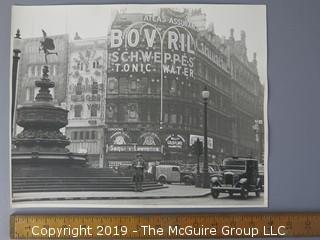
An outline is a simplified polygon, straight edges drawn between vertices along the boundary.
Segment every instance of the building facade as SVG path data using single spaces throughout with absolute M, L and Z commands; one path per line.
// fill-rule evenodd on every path
M 263 118 L 263 88 L 259 80 L 255 58 L 249 63 L 245 50 L 239 53 L 239 49 L 246 48 L 243 37 L 232 46 L 232 36 L 227 40 L 216 35 L 212 24 L 204 30 L 199 29 L 187 20 L 196 17 L 197 11 L 188 12 L 176 12 L 170 9 L 161 9 L 158 15 L 138 14 L 118 14 L 113 22 L 108 47 L 108 73 L 106 101 L 106 161 L 108 165 L 117 165 L 123 162 L 130 162 L 134 157 L 136 152 L 143 152 L 147 161 L 159 161 L 167 163 L 189 163 L 195 161 L 190 147 L 197 138 L 203 139 L 203 102 L 201 93 L 205 85 L 211 93 L 208 104 L 208 142 L 209 162 L 217 161 L 227 155 L 237 155 L 252 156 L 258 154 L 259 149 L 254 128 L 255 121 Z M 235 72 L 236 66 L 241 69 L 241 78 Z M 200 17 L 204 15 L 199 11 Z
M 257 68 L 257 64 L 256 53 L 253 54 L 252 61 L 249 61 L 247 56 L 246 39 L 246 33 L 243 31 L 240 32 L 240 40 L 235 40 L 234 35 L 234 30 L 231 28 L 229 37 L 226 43 L 232 81 L 233 122 L 233 130 L 234 152 L 236 155 L 246 156 L 250 155 L 258 158 L 262 163 L 263 159 L 263 141 L 264 137 L 263 124 L 264 89 L 259 79 Z
M 77 40 L 71 41 L 69 45 L 68 77 L 67 88 L 67 108 L 69 111 L 68 120 L 69 122 L 66 128 L 66 135 L 70 138 L 71 142 L 69 149 L 73 152 L 86 152 L 89 157 L 89 164 L 93 167 L 101 167 L 102 162 L 99 161 L 103 147 L 102 132 L 104 128 L 105 118 L 105 91 L 106 69 L 106 39 L 102 38 L 88 39 L 84 40 L 77 38 Z

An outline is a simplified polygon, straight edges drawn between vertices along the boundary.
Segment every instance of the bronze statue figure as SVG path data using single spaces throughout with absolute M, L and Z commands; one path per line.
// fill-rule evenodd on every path
M 48 37 L 47 36 L 46 32 L 42 29 L 43 36 L 43 40 L 41 41 L 40 42 L 41 45 L 39 49 L 39 53 L 42 50 L 44 52 L 45 56 L 45 60 L 46 64 L 48 63 L 47 60 L 47 56 L 53 54 L 58 55 L 58 53 L 56 52 L 52 52 L 53 49 L 54 51 L 55 49 L 55 47 L 53 39 Z M 50 50 L 51 50 L 52 51 L 48 51 Z

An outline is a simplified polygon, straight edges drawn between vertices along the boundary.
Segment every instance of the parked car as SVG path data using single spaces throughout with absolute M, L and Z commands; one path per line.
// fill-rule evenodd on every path
M 166 183 L 180 182 L 180 166 L 176 165 L 160 165 L 156 166 L 156 180 L 163 184 Z
M 213 198 L 218 198 L 220 192 L 227 193 L 231 196 L 235 193 L 240 193 L 242 199 L 247 199 L 249 192 L 255 192 L 256 196 L 259 197 L 262 190 L 262 183 L 258 171 L 258 161 L 255 159 L 234 157 L 230 157 L 223 160 L 222 171 L 222 176 L 215 176 L 211 178 L 211 193 Z
M 187 185 L 191 185 L 195 184 L 197 175 L 197 166 L 195 166 L 190 169 L 185 170 L 181 172 L 181 182 Z M 209 165 L 208 167 L 208 171 L 210 178 L 218 174 L 219 174 L 220 170 L 218 166 L 216 165 Z M 200 165 L 200 175 L 204 174 L 203 173 L 203 166 Z
M 262 164 L 258 164 L 258 167 L 259 177 L 261 181 L 262 189 L 263 193 L 264 191 L 264 165 Z

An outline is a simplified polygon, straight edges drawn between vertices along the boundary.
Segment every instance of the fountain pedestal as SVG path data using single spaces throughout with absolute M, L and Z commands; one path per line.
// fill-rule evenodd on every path
M 65 147 L 71 143 L 59 130 L 68 124 L 68 110 L 57 107 L 52 103 L 52 96 L 49 89 L 54 87 L 54 83 L 48 77 L 48 66 L 44 66 L 41 80 L 36 81 L 35 84 L 40 89 L 33 103 L 19 107 L 16 111 L 16 122 L 19 126 L 23 127 L 23 131 L 16 136 L 13 140 L 12 158 L 12 169 L 13 177 L 25 176 L 26 170 L 35 169 L 44 169 L 52 173 L 61 171 L 68 167 L 74 168 L 85 167 L 87 162 L 87 158 L 86 154 L 72 153 Z

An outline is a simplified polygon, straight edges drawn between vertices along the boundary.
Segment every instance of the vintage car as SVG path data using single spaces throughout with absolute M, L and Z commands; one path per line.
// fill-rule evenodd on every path
M 174 183 L 180 182 L 180 167 L 177 165 L 160 165 L 156 166 L 156 180 L 161 183 L 163 184 L 168 183 Z
M 183 171 L 181 171 L 181 183 L 183 183 L 187 185 L 191 185 L 195 184 L 197 175 L 197 166 L 193 166 L 191 169 L 187 169 Z M 208 172 L 210 177 L 212 177 L 219 173 L 219 167 L 216 165 L 209 165 L 208 168 Z M 201 176 L 203 173 L 203 166 L 201 165 L 199 170 Z
M 247 199 L 249 192 L 255 192 L 256 196 L 259 197 L 262 190 L 262 183 L 259 177 L 258 168 L 258 161 L 254 159 L 248 158 L 230 157 L 223 160 L 223 163 L 221 167 L 222 171 L 221 176 L 215 176 L 211 178 L 211 193 L 213 198 L 218 198 L 220 193 L 229 193 L 229 196 L 231 196 L 235 193 L 240 193 L 242 199 Z
M 259 177 L 261 181 L 262 188 L 262 192 L 264 192 L 264 165 L 262 164 L 260 164 L 258 165 Z

